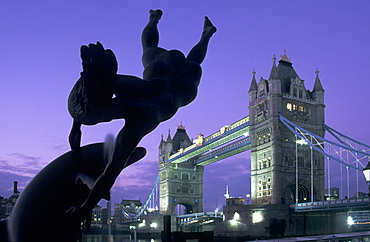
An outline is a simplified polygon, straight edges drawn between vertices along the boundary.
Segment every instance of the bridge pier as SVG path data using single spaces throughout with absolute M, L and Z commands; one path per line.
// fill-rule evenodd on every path
M 329 234 L 347 233 L 356 231 L 369 230 L 370 224 L 364 225 L 365 221 L 360 222 L 357 226 L 350 226 L 348 223 L 349 216 L 353 216 L 354 213 L 370 215 L 370 210 L 369 205 L 364 203 L 362 207 L 355 208 L 350 206 L 339 208 L 332 207 L 324 208 L 313 208 L 302 211 L 295 211 L 290 205 L 284 204 L 256 205 L 242 205 L 226 206 L 223 208 L 225 219 L 215 227 L 214 234 L 216 238 L 253 240 L 256 239 L 266 239 L 286 237 L 307 236 Z

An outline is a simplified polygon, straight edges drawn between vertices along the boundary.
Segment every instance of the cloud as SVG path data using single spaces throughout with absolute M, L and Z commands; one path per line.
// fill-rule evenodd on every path
M 114 186 L 112 189 L 112 199 L 115 203 L 124 199 L 141 199 L 142 203 L 147 199 L 154 184 L 158 173 L 158 165 L 157 161 L 149 161 L 143 160 L 138 162 L 123 170 L 119 177 L 118 177 Z M 116 198 L 117 200 L 113 200 Z
M 40 163 L 41 158 L 18 153 L 10 153 L 7 159 L 4 159 L 4 158 L 0 160 L 0 171 L 5 172 L 16 174 L 24 176 L 32 177 L 40 171 L 43 167 Z

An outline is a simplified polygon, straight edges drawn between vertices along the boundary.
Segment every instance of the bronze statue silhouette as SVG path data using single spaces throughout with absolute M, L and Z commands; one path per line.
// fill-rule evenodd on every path
M 159 37 L 157 25 L 162 15 L 162 10 L 151 10 L 149 22 L 144 29 L 142 35 L 143 56 L 142 60 L 144 67 L 143 80 L 137 77 L 124 75 L 117 75 L 117 62 L 114 54 L 111 50 L 107 50 L 99 43 L 81 47 L 81 56 L 83 68 L 81 76 L 72 89 L 68 101 L 68 109 L 73 119 L 73 123 L 69 138 L 69 142 L 72 150 L 55 159 L 39 172 L 26 187 L 18 199 L 9 218 L 0 221 L 0 241 L 75 241 L 81 238 L 81 222 L 89 218 L 89 214 L 97 203 L 103 198 L 109 198 L 109 191 L 116 179 L 123 169 L 144 157 L 146 150 L 137 146 L 143 137 L 157 127 L 159 123 L 172 117 L 177 111 L 179 107 L 189 104 L 196 96 L 201 76 L 201 64 L 205 57 L 209 41 L 216 29 L 206 16 L 201 38 L 186 57 L 180 51 L 174 50 L 168 51 L 158 47 Z M 102 122 L 108 122 L 114 119 L 125 119 L 125 124 L 114 141 L 113 151 L 106 153 L 104 148 L 107 144 L 97 143 L 80 147 L 81 135 L 81 125 L 92 125 Z
M 114 119 L 125 119 L 125 125 L 117 135 L 112 155 L 104 171 L 95 182 L 89 196 L 83 204 L 71 209 L 72 215 L 81 218 L 87 215 L 113 185 L 116 179 L 125 166 L 128 159 L 142 138 L 156 128 L 162 122 L 172 117 L 179 108 L 188 104 L 195 99 L 202 72 L 200 65 L 205 58 L 209 41 L 216 29 L 209 19 L 205 16 L 203 31 L 200 40 L 185 57 L 183 53 L 177 50 L 168 50 L 158 47 L 159 37 L 157 26 L 162 14 L 162 10 L 150 10 L 150 18 L 142 33 L 142 41 L 143 53 L 142 60 L 144 68 L 143 79 L 134 76 L 122 75 L 117 75 L 117 64 L 116 59 L 112 51 L 104 49 L 100 43 L 82 46 L 81 51 L 83 70 L 79 79 L 70 94 L 68 104 L 69 111 L 74 120 L 69 138 L 71 149 L 79 149 L 81 137 L 81 124 L 92 125 L 102 122 L 108 122 Z

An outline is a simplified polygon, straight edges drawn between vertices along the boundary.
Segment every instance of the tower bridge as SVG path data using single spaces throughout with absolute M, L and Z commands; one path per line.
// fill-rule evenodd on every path
M 206 137 L 200 135 L 194 141 L 190 140 L 183 125 L 179 126 L 173 137 L 169 134 L 166 139 L 162 136 L 159 146 L 159 157 L 158 179 L 141 213 L 151 206 L 157 206 L 161 215 L 174 215 L 176 206 L 180 204 L 184 206 L 187 214 L 177 220 L 182 226 L 189 225 L 187 221 L 196 224 L 207 223 L 213 219 L 203 214 L 203 178 L 205 166 L 247 150 L 251 150 L 251 189 L 252 207 L 239 211 L 240 208 L 224 207 L 224 216 L 226 220 L 233 220 L 235 210 L 253 217 L 259 211 L 270 211 L 273 216 L 281 216 L 284 221 L 290 216 L 275 213 L 268 209 L 269 204 L 283 211 L 298 212 L 302 213 L 329 210 L 351 211 L 355 208 L 369 210 L 368 196 L 364 199 L 350 200 L 349 184 L 347 187 L 347 198 L 336 202 L 326 201 L 325 184 L 330 191 L 331 168 L 335 163 L 346 168 L 347 173 L 339 175 L 346 178 L 348 182 L 366 182 L 357 172 L 354 178 L 350 178 L 351 170 L 362 171 L 370 160 L 370 146 L 357 141 L 329 127 L 325 122 L 324 90 L 317 70 L 312 92 L 306 88 L 304 82 L 295 71 L 289 58 L 284 53 L 277 64 L 274 56 L 271 72 L 268 79 L 261 78 L 257 84 L 254 70 L 248 94 L 249 100 L 249 115 L 228 126 L 221 127 L 218 131 Z M 247 221 L 243 218 L 238 221 L 254 227 L 258 222 Z M 325 134 L 331 135 L 332 139 L 324 138 Z M 159 191 L 158 195 L 152 194 Z M 221 228 L 219 234 L 223 233 Z

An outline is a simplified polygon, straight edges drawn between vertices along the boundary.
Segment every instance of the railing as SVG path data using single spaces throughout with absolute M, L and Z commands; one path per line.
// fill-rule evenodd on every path
M 248 149 L 251 149 L 247 146 L 251 144 L 250 139 L 250 137 L 249 136 L 245 138 L 244 138 L 233 143 L 227 145 L 211 152 L 205 154 L 198 157 L 193 160 L 193 164 L 199 165 L 199 164 L 203 163 L 212 159 L 216 159 L 217 161 L 217 157 L 227 153 L 230 152 L 234 151 L 241 148 L 241 147 L 245 147 L 246 148 L 241 151 L 235 153 L 239 153 L 242 152 Z
M 222 211 L 219 211 L 215 212 L 205 212 L 189 214 L 181 215 L 177 216 L 177 224 L 182 227 L 187 226 L 199 226 L 213 222 L 215 218 L 223 218 L 223 213 Z
M 354 198 L 335 200 L 321 201 L 302 203 L 294 204 L 290 205 L 291 209 L 298 212 L 302 211 L 327 210 L 337 209 L 360 207 L 370 207 L 369 200 L 370 202 L 369 197 L 362 197 L 358 198 Z

